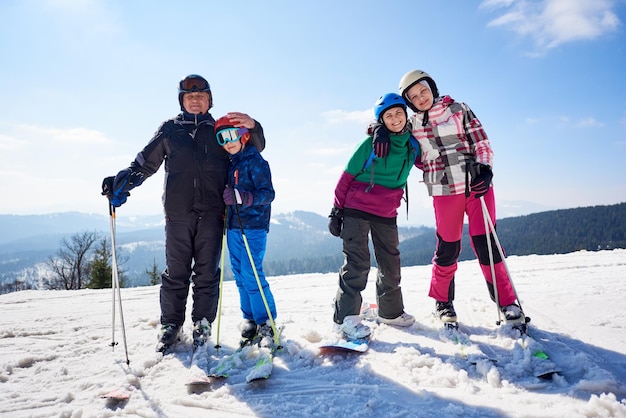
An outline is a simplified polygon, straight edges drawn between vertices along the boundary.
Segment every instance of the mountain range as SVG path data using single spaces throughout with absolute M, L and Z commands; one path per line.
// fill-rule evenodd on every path
M 626 248 L 626 202 L 620 204 L 548 211 L 523 216 L 504 218 L 497 221 L 498 236 L 508 255 L 547 254 L 566 253 L 583 249 L 592 250 L 611 248 Z M 96 231 L 102 238 L 110 236 L 110 216 L 70 212 L 40 215 L 0 215 L 0 284 L 19 282 L 37 285 L 45 274 L 45 261 L 56 254 L 60 247 L 61 240 L 83 231 Z M 327 229 L 327 218 L 315 213 L 304 211 L 296 211 L 272 216 L 264 267 L 265 273 L 270 276 L 316 272 L 323 273 L 337 271 L 343 260 L 341 239 L 331 236 Z M 164 221 L 162 216 L 123 217 L 118 215 L 116 219 L 116 238 L 120 253 L 126 261 L 123 266 L 128 276 L 130 286 L 146 285 L 150 279 L 145 270 L 156 264 L 160 270 L 164 267 Z M 430 264 L 436 243 L 435 228 L 421 226 L 417 227 L 398 227 L 403 266 Z M 465 227 L 460 260 L 474 258 Z M 227 279 L 230 273 L 226 265 Z

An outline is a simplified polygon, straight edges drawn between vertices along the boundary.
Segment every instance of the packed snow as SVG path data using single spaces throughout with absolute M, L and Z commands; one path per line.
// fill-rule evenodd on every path
M 208 371 L 226 357 L 233 364 L 228 377 L 203 386 L 186 386 L 187 380 L 199 370 L 191 365 L 190 320 L 185 323 L 185 337 L 171 353 L 162 357 L 154 351 L 159 323 L 159 286 L 121 289 L 129 366 L 118 312 L 113 337 L 112 290 L 50 291 L 24 291 L 0 296 L 2 311 L 0 318 L 0 417 L 98 417 L 121 416 L 162 417 L 334 417 L 626 417 L 626 249 L 543 256 L 511 256 L 506 260 L 525 311 L 530 318 L 531 340 L 516 337 L 506 327 L 497 327 L 498 313 L 490 299 L 476 261 L 459 263 L 456 304 L 461 330 L 468 340 L 451 338 L 432 317 L 434 302 L 427 296 L 431 266 L 416 266 L 403 268 L 403 292 L 407 312 L 416 316 L 417 322 L 409 329 L 367 322 L 374 330 L 369 350 L 363 354 L 340 352 L 319 354 L 318 344 L 332 335 L 332 301 L 337 287 L 337 274 L 308 274 L 268 278 L 278 307 L 277 325 L 283 327 L 280 350 L 274 359 L 271 378 L 249 383 L 245 381 L 257 360 L 258 350 L 250 347 L 238 354 L 240 314 L 235 282 L 224 282 L 218 351 L 215 347 L 218 337 L 217 321 L 208 345 L 208 363 L 199 363 Z M 522 346 L 541 345 L 561 372 L 546 379 L 533 376 L 533 367 L 542 362 Z M 117 401 L 100 398 L 105 392 L 123 387 L 132 390 L 129 400 Z M 363 300 L 373 304 L 375 272 L 373 268 Z

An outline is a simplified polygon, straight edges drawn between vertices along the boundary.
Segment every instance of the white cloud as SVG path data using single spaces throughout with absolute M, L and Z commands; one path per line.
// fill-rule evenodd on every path
M 333 110 L 328 111 L 322 113 L 322 117 L 329 123 L 335 124 L 345 122 L 355 123 L 359 123 L 365 125 L 373 119 L 373 109 L 370 109 L 362 111 L 355 111 Z
M 605 125 L 592 117 L 588 117 L 580 120 L 574 125 L 577 127 L 601 127 Z
M 19 149 L 24 146 L 26 142 L 11 136 L 0 134 L 0 151 L 6 152 Z
M 540 120 L 536 118 L 532 118 L 528 117 L 527 119 L 526 117 L 526 123 L 529 125 L 535 125 L 539 123 L 540 121 Z
M 72 128 L 64 129 L 44 127 L 33 125 L 18 125 L 14 127 L 16 131 L 15 137 L 24 137 L 39 141 L 45 141 L 49 143 L 83 144 L 87 145 L 92 144 L 106 144 L 111 142 L 104 133 L 98 131 L 82 128 Z
M 619 27 L 621 23 L 616 14 L 612 10 L 614 6 L 614 0 L 524 0 L 515 2 L 508 0 L 484 0 L 479 7 L 492 10 L 497 9 L 507 9 L 501 16 L 492 20 L 488 25 L 494 27 L 504 27 L 523 37 L 530 37 L 539 51 L 544 51 L 566 43 L 583 40 L 592 40 L 614 31 Z
M 482 8 L 493 8 L 506 7 L 511 5 L 514 1 L 515 0 L 486 0 L 481 3 L 479 7 Z

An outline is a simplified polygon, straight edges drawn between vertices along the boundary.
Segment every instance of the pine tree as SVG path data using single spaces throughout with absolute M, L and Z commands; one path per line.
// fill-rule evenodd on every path
M 107 238 L 103 238 L 98 244 L 97 248 L 94 251 L 94 256 L 91 263 L 92 267 L 88 288 L 96 289 L 111 288 L 112 286 L 112 280 L 111 253 L 109 241 Z
M 161 275 L 156 259 L 153 259 L 153 264 L 149 270 L 148 267 L 145 271 L 149 278 L 149 284 L 152 285 L 157 285 L 161 283 Z
M 112 286 L 112 255 L 110 242 L 106 237 L 98 242 L 97 248 L 93 251 L 94 255 L 90 263 L 90 272 L 88 288 L 96 289 L 111 288 Z M 127 279 L 126 271 L 121 268 L 121 267 L 128 259 L 120 255 L 120 251 L 117 249 L 117 255 L 118 279 L 121 287 L 125 287 Z

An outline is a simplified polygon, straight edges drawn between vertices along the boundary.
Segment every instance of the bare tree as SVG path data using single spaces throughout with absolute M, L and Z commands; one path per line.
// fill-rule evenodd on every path
M 73 235 L 69 239 L 65 238 L 61 241 L 61 246 L 56 255 L 48 259 L 47 264 L 52 272 L 53 277 L 45 281 L 45 288 L 55 290 L 73 290 L 85 288 L 89 281 L 89 277 L 92 266 L 90 254 L 93 244 L 98 238 L 98 233 L 94 231 L 84 231 Z

